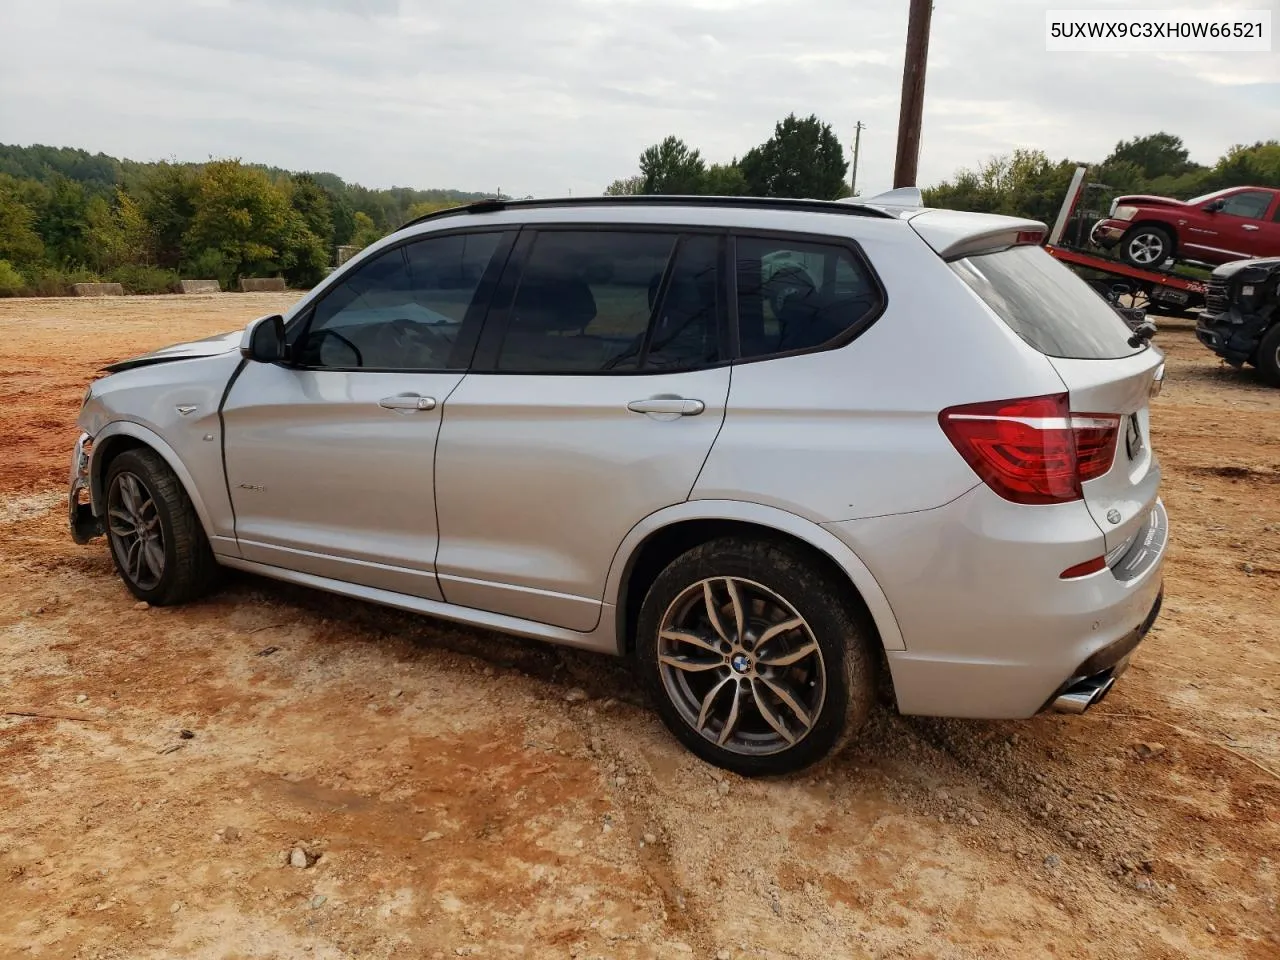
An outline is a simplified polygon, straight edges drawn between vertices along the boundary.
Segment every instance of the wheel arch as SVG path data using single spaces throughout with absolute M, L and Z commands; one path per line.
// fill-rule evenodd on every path
M 161 457 L 177 477 L 194 508 L 207 537 L 214 538 L 211 518 L 192 476 L 170 445 L 149 428 L 131 421 L 116 421 L 103 428 L 95 437 L 90 463 L 90 492 L 94 516 L 103 516 L 105 493 L 104 487 L 107 470 L 112 460 L 128 450 L 142 448 L 150 449 Z
M 849 587 L 849 597 L 863 612 L 885 650 L 905 649 L 899 625 L 885 594 L 869 569 L 847 545 L 816 523 L 777 508 L 737 501 L 689 501 L 652 514 L 634 527 L 616 553 L 610 571 L 606 594 L 613 601 L 617 652 L 628 655 L 634 648 L 636 624 L 641 603 L 654 579 L 675 556 L 703 542 L 725 536 L 750 536 L 797 545 Z

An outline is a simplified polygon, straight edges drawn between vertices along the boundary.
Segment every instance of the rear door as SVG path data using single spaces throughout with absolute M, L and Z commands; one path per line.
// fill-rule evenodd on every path
M 598 624 L 608 567 L 630 528 L 653 512 L 687 499 L 722 424 L 731 376 L 723 341 L 723 236 L 610 226 L 606 229 L 541 229 L 522 234 L 487 321 L 473 368 L 446 403 L 435 468 L 440 541 L 436 570 L 447 602 L 586 632 Z
M 1145 524 L 1155 504 L 1160 477 L 1160 466 L 1150 447 L 1149 399 L 1157 376 L 1162 375 L 1163 355 L 1153 347 L 1130 345 L 1131 331 L 1111 307 L 1077 276 L 1037 246 L 1017 246 L 1009 249 L 955 261 L 953 268 L 1020 337 L 1047 357 L 1068 390 L 1072 417 L 1086 420 L 1093 414 L 1101 425 L 1119 418 L 1115 452 L 1109 472 L 1082 485 L 1085 503 L 1104 535 L 1108 553 L 1127 543 Z

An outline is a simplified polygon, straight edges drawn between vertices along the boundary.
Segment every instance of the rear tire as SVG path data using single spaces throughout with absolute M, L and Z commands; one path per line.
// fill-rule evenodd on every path
M 118 455 L 108 466 L 104 487 L 107 510 L 105 525 L 110 552 L 120 578 L 135 597 L 157 607 L 184 604 L 205 594 L 215 587 L 219 571 L 203 528 L 191 502 L 176 475 L 159 455 L 148 448 L 135 448 Z
M 862 726 L 876 698 L 875 670 L 869 650 L 873 635 L 847 597 L 850 590 L 798 549 L 780 543 L 726 537 L 703 544 L 676 558 L 655 580 L 642 605 L 638 627 L 637 660 L 642 680 L 667 728 L 693 752 L 710 763 L 746 776 L 781 774 L 803 769 L 838 751 Z
M 1280 387 L 1280 322 L 1276 322 L 1264 336 L 1259 344 L 1256 361 L 1256 365 L 1260 378 L 1265 382 L 1272 386 Z
M 1122 236 L 1119 246 L 1120 257 L 1127 264 L 1143 269 L 1153 270 L 1159 268 L 1174 252 L 1174 240 L 1169 231 L 1163 227 L 1152 225 L 1139 225 L 1130 229 Z

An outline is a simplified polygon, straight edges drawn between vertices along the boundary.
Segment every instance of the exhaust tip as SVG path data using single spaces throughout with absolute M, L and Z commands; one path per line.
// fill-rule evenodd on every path
M 1056 697 L 1053 703 L 1053 709 L 1057 712 L 1069 714 L 1081 714 L 1103 699 L 1111 689 L 1115 682 L 1115 678 L 1111 670 L 1104 673 L 1077 681 Z

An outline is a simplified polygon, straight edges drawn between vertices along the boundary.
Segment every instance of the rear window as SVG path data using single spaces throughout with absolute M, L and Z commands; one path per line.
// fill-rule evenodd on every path
M 1027 343 L 1047 356 L 1076 359 L 1113 359 L 1132 355 L 1144 348 L 1129 346 L 1130 328 L 1091 287 L 1038 246 L 1018 246 L 994 253 L 968 257 L 951 263 L 952 268 L 1005 323 Z

